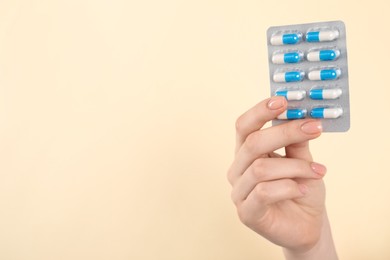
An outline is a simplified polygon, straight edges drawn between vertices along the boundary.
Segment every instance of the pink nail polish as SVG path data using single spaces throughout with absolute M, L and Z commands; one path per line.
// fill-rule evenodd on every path
M 327 170 L 325 166 L 321 164 L 313 162 L 312 161 L 311 166 L 312 170 L 316 173 L 322 176 L 324 176 L 325 175 Z
M 301 129 L 304 133 L 309 134 L 317 134 L 321 132 L 322 132 L 322 126 L 321 122 L 317 120 L 312 120 L 314 121 L 304 122 L 306 123 L 302 124 Z
M 268 101 L 267 107 L 272 110 L 276 110 L 281 108 L 285 106 L 286 102 L 286 99 L 284 97 L 280 97 L 277 96 L 273 97 Z

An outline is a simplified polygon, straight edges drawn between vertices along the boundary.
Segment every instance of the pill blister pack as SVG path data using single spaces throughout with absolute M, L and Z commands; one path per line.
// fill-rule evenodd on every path
M 323 132 L 343 132 L 348 130 L 350 126 L 350 115 L 346 35 L 345 26 L 342 21 L 325 22 L 271 27 L 267 30 L 269 64 L 271 95 L 284 96 L 288 102 L 288 109 L 274 120 L 273 125 L 279 124 L 291 119 L 311 118 L 322 119 Z

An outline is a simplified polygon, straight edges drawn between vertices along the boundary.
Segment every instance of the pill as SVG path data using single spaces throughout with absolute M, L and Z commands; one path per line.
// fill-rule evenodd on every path
M 338 88 L 334 88 L 330 89 L 311 89 L 309 95 L 311 99 L 318 100 L 336 99 L 340 97 L 342 94 L 342 89 Z
M 302 34 L 300 33 L 288 33 L 286 34 L 277 34 L 272 36 L 270 40 L 272 46 L 273 45 L 278 45 L 291 44 L 295 44 L 299 42 L 302 38 Z
M 276 94 L 278 96 L 283 96 L 288 100 L 301 100 L 305 98 L 306 94 L 307 93 L 303 90 L 279 90 L 281 91 L 276 91 L 275 95 Z
M 287 110 L 280 114 L 277 118 L 278 119 L 301 119 L 305 117 L 307 112 L 306 109 L 287 109 Z
M 314 70 L 309 72 L 308 75 L 309 80 L 314 80 L 312 81 L 319 80 L 333 80 L 338 78 L 341 74 L 341 70 L 339 69 L 323 69 L 321 70 Z
M 338 58 L 340 54 L 340 51 L 338 50 L 321 50 L 317 51 L 312 51 L 307 54 L 307 60 L 310 61 L 332 61 Z
M 303 56 L 304 55 L 300 52 L 289 52 L 287 53 L 277 53 L 272 56 L 272 62 L 275 64 L 294 63 L 296 63 L 300 62 Z
M 342 107 L 341 109 L 340 107 L 332 108 L 319 107 L 317 108 L 313 108 L 311 111 L 310 116 L 313 118 L 327 118 L 334 119 L 340 117 L 343 113 Z
M 332 41 L 338 38 L 339 36 L 339 31 L 337 30 L 323 30 L 319 31 L 312 31 L 307 33 L 306 36 L 306 41 L 309 42 L 317 42 Z
M 304 72 L 302 71 L 290 71 L 286 72 L 278 72 L 273 75 L 273 78 L 274 82 L 280 83 L 281 82 L 294 82 L 303 80 L 304 76 Z

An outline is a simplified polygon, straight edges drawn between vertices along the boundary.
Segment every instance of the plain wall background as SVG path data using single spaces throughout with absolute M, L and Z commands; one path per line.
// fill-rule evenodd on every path
M 230 187 L 224 176 L 233 158 L 234 136 L 234 122 L 238 116 L 259 101 L 269 96 L 266 31 L 269 26 L 333 20 L 343 20 L 347 26 L 352 122 L 351 129 L 348 133 L 325 134 L 311 145 L 315 160 L 329 166 L 326 178 L 328 209 L 339 254 L 341 259 L 390 259 L 390 189 L 389 152 L 389 101 L 390 91 L 388 65 L 390 59 L 388 26 L 390 22 L 388 1 L 308 1 L 217 1 L 201 0 L 197 1 L 55 0 L 0 0 L 0 260 L 98 259 L 248 259 L 282 259 L 281 250 L 245 227 L 239 222 L 230 199 Z

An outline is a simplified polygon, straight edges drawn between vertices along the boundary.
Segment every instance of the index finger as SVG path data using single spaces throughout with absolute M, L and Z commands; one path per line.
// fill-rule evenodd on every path
M 284 111 L 287 107 L 287 102 L 285 98 L 281 96 L 275 96 L 262 101 L 250 109 L 239 117 L 236 122 L 236 154 L 249 134 L 260 129 L 269 121 L 275 118 Z

